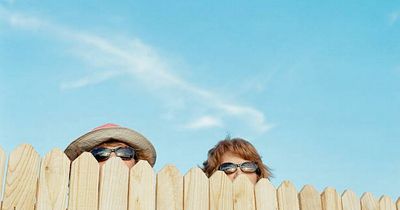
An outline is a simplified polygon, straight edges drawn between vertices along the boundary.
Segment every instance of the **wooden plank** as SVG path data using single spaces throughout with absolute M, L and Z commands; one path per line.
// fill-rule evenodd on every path
M 378 202 L 371 193 L 367 192 L 366 193 L 365 192 L 361 198 L 361 209 L 364 210 L 379 210 L 379 204 Z
M 361 210 L 360 200 L 353 191 L 349 190 L 347 190 L 343 193 L 342 198 L 342 204 L 343 210 Z
M 3 184 L 5 168 L 6 160 L 6 154 L 1 146 L 0 147 L 0 210 L 1 210 L 1 202 L 3 198 L 2 191 L 3 193 Z
M 125 163 L 121 159 L 117 157 L 112 157 L 101 167 L 100 171 L 99 198 L 99 210 L 126 210 L 128 207 L 128 189 L 129 173 L 129 169 Z
M 146 160 L 140 160 L 135 166 L 131 168 L 130 172 L 129 191 L 129 200 L 128 202 L 129 210 L 155 210 L 155 174 L 153 169 Z
M 278 200 L 278 204 L 279 210 L 299 210 L 299 205 L 297 192 L 293 184 L 289 181 L 285 181 L 278 187 L 277 194 Z
M 320 195 L 319 193 L 313 186 L 309 185 L 305 185 L 299 194 L 299 199 L 300 209 L 303 210 L 322 210 L 322 207 Z
M 209 206 L 209 184 L 207 176 L 203 172 L 200 168 L 195 167 L 190 170 L 184 177 L 184 210 L 208 210 Z
M 240 174 L 233 182 L 233 193 L 234 205 L 234 209 L 253 210 L 255 210 L 254 186 L 254 185 L 249 179 L 246 174 Z
M 271 184 L 269 180 L 265 178 L 261 178 L 257 183 L 255 187 L 255 191 L 256 209 L 259 210 L 277 210 L 278 208 L 277 198 L 276 193 L 277 193 L 275 187 Z
M 40 163 L 40 156 L 34 149 L 31 145 L 23 144 L 18 147 L 11 153 L 8 164 L 7 171 L 5 190 L 3 204 L 3 209 L 7 210 L 15 208 L 18 209 L 33 210 L 36 200 L 37 181 L 38 179 Z
M 69 195 L 69 204 L 68 210 L 98 210 L 98 194 L 99 172 L 99 165 L 95 158 L 93 157 L 91 153 L 83 152 L 78 158 L 74 160 L 71 166 L 70 190 Z
M 228 178 L 224 172 L 220 171 L 216 171 L 210 178 L 209 180 L 210 194 L 210 210 L 233 210 L 233 186 L 232 181 Z
M 340 197 L 337 192 L 334 188 L 329 188 L 329 187 L 325 189 L 321 196 L 322 209 L 325 210 L 342 210 L 342 202 Z
M 380 210 L 396 210 L 396 207 L 394 202 L 392 202 L 391 198 L 388 196 L 382 196 L 379 201 Z
M 156 203 L 157 210 L 183 210 L 183 177 L 175 166 L 171 165 L 167 165 L 157 174 L 156 191 L 157 194 L 156 199 Z
M 38 192 L 37 210 L 46 210 L 67 209 L 67 203 L 68 185 L 69 179 L 70 161 L 66 155 L 62 151 L 58 149 L 54 149 L 46 155 L 42 161 L 40 169 Z
M 396 203 L 397 209 L 398 210 L 400 210 L 400 199 L 399 197 Z

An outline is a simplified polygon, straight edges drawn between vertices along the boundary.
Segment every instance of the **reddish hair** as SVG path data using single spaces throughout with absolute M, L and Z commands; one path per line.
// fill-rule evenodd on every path
M 262 162 L 261 157 L 258 153 L 254 146 L 249 142 L 243 139 L 239 138 L 234 138 L 232 139 L 228 138 L 218 142 L 213 148 L 208 151 L 208 156 L 207 160 L 203 162 L 203 170 L 209 178 L 217 170 L 221 163 L 221 159 L 224 154 L 228 152 L 237 155 L 242 158 L 256 163 L 259 168 L 258 174 L 258 179 L 265 178 L 269 179 L 272 175 L 270 169 Z

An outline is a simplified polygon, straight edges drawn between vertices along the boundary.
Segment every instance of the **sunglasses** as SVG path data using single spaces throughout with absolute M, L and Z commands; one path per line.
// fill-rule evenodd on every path
M 257 172 L 258 174 L 259 169 L 258 165 L 256 163 L 252 162 L 244 162 L 240 164 L 238 164 L 227 162 L 228 163 L 223 163 L 219 166 L 218 170 L 225 172 L 227 174 L 231 174 L 235 172 L 236 172 L 238 167 L 240 168 L 242 172 L 247 173 L 252 173 Z
M 112 152 L 114 152 L 116 156 L 121 158 L 123 160 L 129 160 L 134 159 L 135 155 L 135 151 L 133 148 L 129 147 L 122 147 L 112 148 L 96 147 L 98 148 L 94 148 L 91 152 L 97 161 L 102 162 L 102 161 L 106 161 L 110 157 Z

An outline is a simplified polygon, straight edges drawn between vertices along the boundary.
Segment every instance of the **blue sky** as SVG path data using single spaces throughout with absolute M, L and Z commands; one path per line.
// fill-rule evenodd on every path
M 204 161 L 208 150 L 227 135 L 248 139 L 257 147 L 267 165 L 272 168 L 275 176 L 272 181 L 276 187 L 284 180 L 291 180 L 299 190 L 304 184 L 311 184 L 321 191 L 329 185 L 341 192 L 349 188 L 360 196 L 364 192 L 371 192 L 378 196 L 385 194 L 397 199 L 400 195 L 400 169 L 399 165 L 400 131 L 400 1 L 329 1 L 322 4 L 318 1 L 299 2 L 295 1 L 194 1 L 122 1 L 116 2 L 30 1 L 7 0 L 0 3 L 0 146 L 9 153 L 21 143 L 31 143 L 42 156 L 55 147 L 63 149 L 75 138 L 97 126 L 110 122 L 135 129 L 153 141 L 158 153 L 156 171 L 168 163 L 174 164 L 184 173 Z

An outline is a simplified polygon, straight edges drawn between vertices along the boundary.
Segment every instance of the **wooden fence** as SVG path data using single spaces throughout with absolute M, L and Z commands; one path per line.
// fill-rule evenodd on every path
M 400 210 L 400 199 L 395 203 L 388 196 L 383 196 L 378 200 L 370 193 L 364 193 L 360 200 L 353 191 L 347 190 L 340 196 L 334 188 L 326 188 L 322 194 L 309 185 L 304 186 L 299 194 L 291 182 L 285 181 L 276 189 L 268 180 L 262 179 L 254 186 L 243 174 L 231 182 L 223 172 L 217 172 L 210 179 L 198 168 L 193 168 L 183 176 L 174 165 L 167 165 L 156 174 L 147 161 L 139 161 L 130 171 L 119 158 L 111 158 L 100 170 L 98 164 L 90 153 L 84 153 L 71 164 L 69 160 L 61 150 L 54 149 L 42 159 L 31 145 L 21 145 L 9 155 L 7 171 L 5 174 L 6 154 L 0 147 L 0 189 L 4 189 L 2 179 L 6 175 L 4 194 L 0 190 L 1 210 L 117 210 L 279 210 Z

